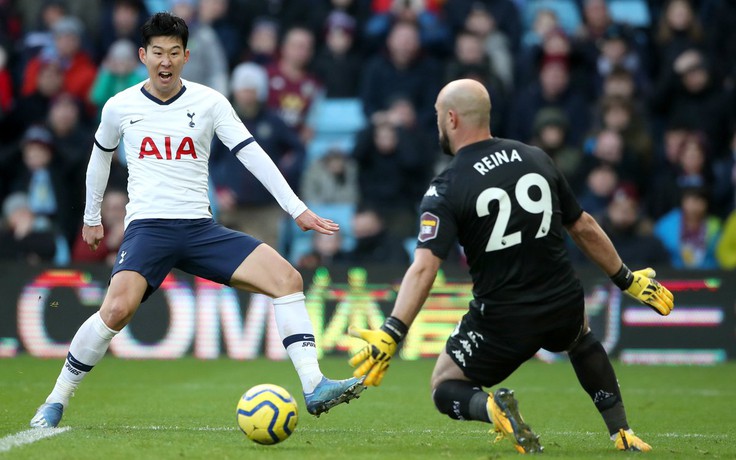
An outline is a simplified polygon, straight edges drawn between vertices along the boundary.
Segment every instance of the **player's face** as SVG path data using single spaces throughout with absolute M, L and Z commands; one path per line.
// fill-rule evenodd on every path
M 183 44 L 179 38 L 170 36 L 158 36 L 152 38 L 148 46 L 139 50 L 139 57 L 146 66 L 150 80 L 152 94 L 163 99 L 171 96 L 179 90 L 181 86 L 180 77 L 184 64 L 188 61 L 189 51 L 184 49 Z

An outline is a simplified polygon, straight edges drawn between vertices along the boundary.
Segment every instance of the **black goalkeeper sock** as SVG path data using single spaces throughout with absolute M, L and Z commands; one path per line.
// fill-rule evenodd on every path
M 592 333 L 588 333 L 568 352 L 570 360 L 581 386 L 589 395 L 602 416 L 610 434 L 616 434 L 620 428 L 629 429 L 617 379 L 609 358 L 601 343 L 594 337 Z
M 438 410 L 442 413 L 447 415 L 451 418 L 458 420 L 474 420 L 486 422 L 491 422 L 487 409 L 488 393 L 484 392 L 479 386 L 467 381 L 459 380 L 447 380 L 440 383 L 436 388 L 433 394 L 433 399 Z

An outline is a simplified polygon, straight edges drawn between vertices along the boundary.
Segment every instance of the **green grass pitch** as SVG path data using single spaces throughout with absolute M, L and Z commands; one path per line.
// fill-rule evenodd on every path
M 28 420 L 50 390 L 61 366 L 62 360 L 40 360 L 23 356 L 0 361 L 0 458 L 43 459 L 327 459 L 474 459 L 483 460 L 519 457 L 508 441 L 493 445 L 486 423 L 454 421 L 436 412 L 430 398 L 429 382 L 434 360 L 395 361 L 380 388 L 369 388 L 356 402 L 339 406 L 317 419 L 306 413 L 298 379 L 289 362 L 181 359 L 176 361 L 129 361 L 106 357 L 79 388 L 60 425 L 72 428 L 58 435 L 16 447 L 8 447 L 8 437 L 28 429 Z M 612 458 L 636 458 L 642 455 L 649 459 L 736 458 L 736 364 L 732 363 L 711 367 L 627 366 L 615 363 L 630 422 L 637 433 L 655 448 L 650 454 L 616 452 L 594 407 L 579 385 L 567 362 L 548 364 L 535 361 L 524 364 L 504 385 L 515 390 L 523 415 L 545 445 L 544 458 L 575 459 Z M 246 388 L 259 383 L 276 383 L 288 389 L 298 400 L 300 412 L 296 430 L 289 440 L 274 446 L 260 446 L 247 440 L 235 425 L 235 405 Z M 332 378 L 346 378 L 351 372 L 345 357 L 323 359 L 322 370 Z

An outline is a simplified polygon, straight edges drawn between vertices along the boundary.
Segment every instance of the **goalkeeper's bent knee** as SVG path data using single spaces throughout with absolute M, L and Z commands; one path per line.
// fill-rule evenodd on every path
M 473 420 L 490 422 L 490 417 L 487 410 L 487 406 L 488 394 L 483 391 L 481 387 L 471 382 L 460 380 L 446 380 L 437 385 L 433 393 L 433 400 L 439 412 L 444 414 L 455 420 Z

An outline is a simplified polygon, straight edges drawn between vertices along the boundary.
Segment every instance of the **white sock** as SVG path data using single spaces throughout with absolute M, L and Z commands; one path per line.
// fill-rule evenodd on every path
M 66 407 L 72 394 L 86 374 L 98 363 L 105 354 L 111 340 L 119 331 L 112 330 L 102 321 L 99 310 L 82 324 L 72 340 L 66 360 L 53 390 L 46 400 L 47 403 L 60 403 Z
M 323 377 L 318 361 L 313 326 L 308 315 L 305 305 L 305 297 L 302 291 L 285 296 L 273 299 L 275 318 L 280 337 L 293 364 L 299 376 L 305 393 L 311 393 Z

